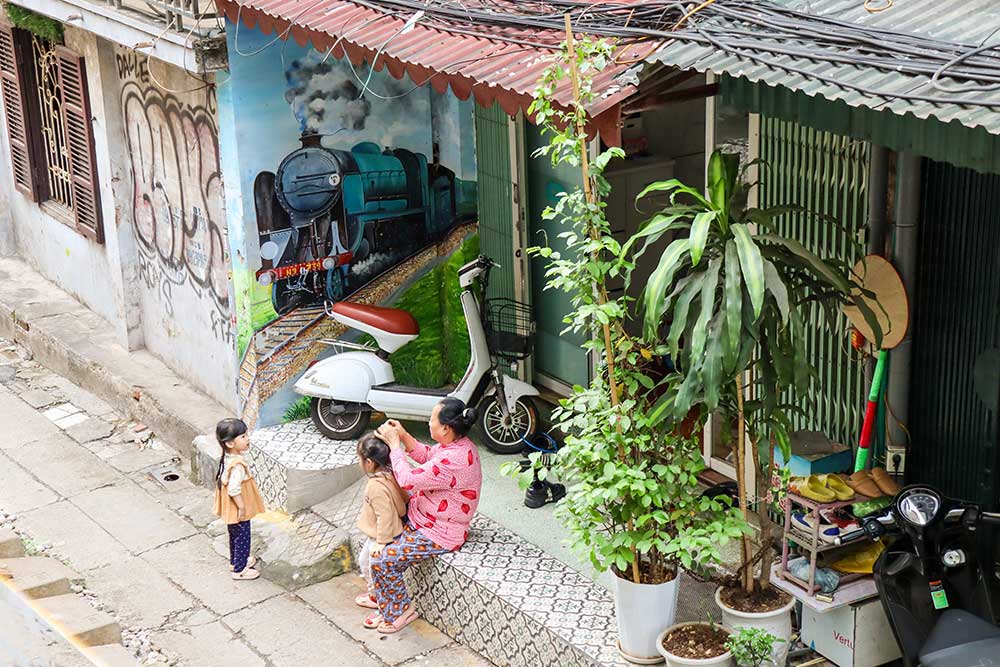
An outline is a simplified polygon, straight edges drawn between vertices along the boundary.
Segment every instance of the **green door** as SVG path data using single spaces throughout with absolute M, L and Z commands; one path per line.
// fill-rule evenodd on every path
M 1000 175 L 981 173 L 926 159 L 923 166 L 922 203 L 917 279 L 912 326 L 913 347 L 908 430 L 911 436 L 906 473 L 906 481 L 932 484 L 944 494 L 983 504 L 985 510 L 998 508 L 1000 453 L 997 421 L 1000 356 L 1000 208 Z
M 489 109 L 476 105 L 475 110 L 479 228 L 481 252 L 501 265 L 491 271 L 488 297 L 516 298 L 514 266 L 513 212 L 512 179 L 510 153 L 510 119 L 498 104 Z
M 537 328 L 534 371 L 571 386 L 575 384 L 586 385 L 589 379 L 589 365 L 586 353 L 580 346 L 584 340 L 582 336 L 562 331 L 567 327 L 563 319 L 572 308 L 569 296 L 560 291 L 545 289 L 547 260 L 535 256 L 531 261 L 531 296 Z M 528 245 L 546 245 L 565 253 L 565 243 L 558 237 L 563 230 L 557 221 L 544 220 L 541 215 L 545 208 L 555 204 L 559 193 L 581 187 L 582 183 L 579 170 L 563 165 L 555 168 L 547 157 L 531 157 L 538 148 L 546 143 L 539 129 L 531 124 L 525 124 L 526 150 L 526 165 L 529 229 Z
M 761 117 L 760 138 L 760 156 L 768 166 L 761 171 L 760 206 L 800 205 L 811 211 L 832 217 L 839 224 L 831 224 L 816 216 L 794 213 L 783 215 L 777 221 L 777 232 L 801 242 L 810 250 L 824 257 L 852 266 L 864 255 L 865 238 L 854 230 L 865 230 L 867 217 L 869 145 L 865 142 L 770 117 Z M 852 355 L 846 337 L 847 323 L 842 314 L 833 325 L 833 333 L 825 327 L 821 311 L 813 305 L 807 312 L 807 352 L 818 373 L 813 385 L 813 402 L 801 401 L 802 412 L 792 416 L 794 428 L 820 431 L 836 441 L 849 445 L 855 444 L 861 428 L 867 391 L 863 364 L 856 355 Z

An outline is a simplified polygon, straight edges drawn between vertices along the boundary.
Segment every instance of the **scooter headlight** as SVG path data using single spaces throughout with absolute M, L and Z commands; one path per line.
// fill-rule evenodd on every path
M 900 514 L 907 522 L 920 527 L 924 527 L 933 521 L 940 511 L 941 501 L 937 495 L 926 489 L 917 488 L 907 491 L 898 499 L 897 505 Z

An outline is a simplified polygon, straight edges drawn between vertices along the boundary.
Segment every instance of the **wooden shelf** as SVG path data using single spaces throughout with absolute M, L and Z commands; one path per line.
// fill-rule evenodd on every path
M 785 511 L 785 523 L 782 538 L 782 556 L 778 570 L 781 578 L 802 588 L 810 598 L 821 589 L 815 584 L 816 563 L 818 554 L 839 550 L 858 543 L 852 542 L 845 544 L 824 544 L 819 537 L 819 531 L 822 524 L 821 510 L 834 510 L 860 502 L 871 500 L 869 497 L 856 493 L 854 499 L 824 503 L 818 502 L 790 492 L 787 496 L 788 501 Z M 809 562 L 809 579 L 805 580 L 792 575 L 787 569 L 790 551 L 789 539 L 794 541 L 796 546 L 808 554 Z M 808 509 L 808 515 L 812 518 L 814 527 L 810 531 L 796 526 L 792 523 L 793 505 Z M 870 575 L 857 573 L 847 573 L 840 576 L 840 586 Z

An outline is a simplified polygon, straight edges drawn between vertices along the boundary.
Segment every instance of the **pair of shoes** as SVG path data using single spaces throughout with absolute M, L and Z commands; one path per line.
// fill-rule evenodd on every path
M 555 483 L 551 483 L 544 481 L 536 481 L 531 483 L 526 492 L 524 503 L 526 507 L 534 509 L 544 506 L 546 504 L 557 502 L 566 495 L 566 489 L 563 484 Z
M 855 492 L 838 477 L 834 475 L 823 474 L 825 475 L 813 475 L 803 478 L 795 478 L 789 483 L 792 491 L 806 498 L 823 503 L 849 500 L 855 497 Z
M 854 472 L 845 482 L 860 494 L 873 498 L 885 496 L 895 496 L 900 490 L 898 485 L 883 468 L 875 468 L 870 471 L 862 470 Z
M 843 509 L 838 509 L 834 510 L 828 509 L 820 509 L 819 513 L 822 520 L 827 523 L 836 526 L 843 533 L 854 531 L 859 529 L 860 525 L 857 520 Z
M 371 609 L 378 609 L 378 605 L 375 599 L 368 593 L 359 594 L 355 599 L 355 604 L 360 607 Z
M 233 572 L 230 577 L 235 580 L 252 580 L 257 579 L 260 575 L 259 571 L 250 567 L 246 567 L 245 569 L 239 572 Z
M 811 535 L 816 520 L 810 515 L 800 512 L 792 512 L 792 521 L 793 527 L 806 534 Z M 819 539 L 824 542 L 832 545 L 840 535 L 840 530 L 837 526 L 820 523 L 818 534 Z
M 253 568 L 257 563 L 257 557 L 250 555 L 247 561 L 246 568 Z M 234 565 L 230 564 L 229 570 L 232 572 L 236 571 Z

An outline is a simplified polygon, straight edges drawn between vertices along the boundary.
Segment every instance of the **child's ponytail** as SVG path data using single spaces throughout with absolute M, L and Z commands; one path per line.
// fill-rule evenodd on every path
M 227 443 L 248 432 L 248 427 L 242 420 L 235 418 L 228 418 L 219 421 L 216 427 L 216 437 L 221 449 L 220 461 L 216 476 L 216 480 L 217 486 L 221 487 L 227 449 Z

